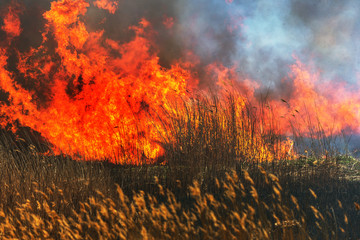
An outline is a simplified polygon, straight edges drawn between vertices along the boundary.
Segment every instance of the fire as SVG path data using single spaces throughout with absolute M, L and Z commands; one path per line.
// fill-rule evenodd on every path
M 285 84 L 289 81 L 292 81 L 292 90 L 290 99 L 264 99 L 268 108 L 263 109 L 266 116 L 261 126 L 268 130 L 278 131 L 278 134 L 291 136 L 294 130 L 299 134 L 308 137 L 312 134 L 322 133 L 321 137 L 351 132 L 355 133 L 359 133 L 360 115 L 360 98 L 358 94 L 358 89 L 348 90 L 345 83 L 330 84 L 322 79 L 319 72 L 304 64 L 294 56 L 295 63 L 289 67 L 289 76 L 281 81 Z M 239 102 L 243 102 L 244 98 L 255 106 L 259 105 L 259 101 L 255 96 L 255 91 L 261 87 L 258 83 L 249 79 L 244 79 L 236 72 L 237 67 L 227 68 L 221 65 L 209 65 L 209 71 L 216 75 L 216 81 L 221 90 L 234 95 L 240 91 L 241 95 Z
M 355 133 L 359 132 L 360 117 L 359 113 L 360 105 L 360 100 L 357 89 L 351 91 L 346 89 L 346 84 L 340 83 L 334 85 L 322 80 L 319 72 L 313 72 L 310 67 L 305 65 L 295 58 L 297 62 L 290 67 L 291 71 L 288 77 L 293 80 L 293 91 L 290 99 L 280 102 L 272 101 L 274 115 L 284 117 L 277 120 L 281 129 L 282 133 L 289 133 L 295 130 L 299 134 L 308 135 L 322 133 L 318 136 L 327 136 L 345 133 L 350 133 L 348 131 Z
M 9 69 L 10 52 L 14 50 L 11 44 L 14 39 L 22 34 L 19 9 L 10 6 L 3 18 L 1 29 L 6 35 L 8 39 L 0 44 L 0 87 L 8 96 L 8 100 L 1 103 L 0 110 L 2 116 L 1 127 L 11 127 L 14 132 L 17 125 L 29 127 L 38 132 L 53 144 L 55 153 L 63 152 L 75 156 L 79 155 L 89 160 L 104 159 L 118 163 L 140 164 L 155 161 L 164 151 L 161 146 L 161 136 L 168 135 L 166 112 L 181 112 L 173 106 L 180 106 L 192 97 L 191 91 L 197 87 L 199 58 L 192 52 L 185 48 L 186 56 L 166 68 L 160 65 L 157 47 L 154 40 L 156 35 L 151 22 L 143 18 L 134 26 L 128 27 L 129 34 L 134 36 L 128 41 L 119 41 L 109 38 L 104 30 L 90 31 L 85 21 L 88 10 L 91 6 L 106 10 L 111 14 L 115 13 L 119 7 L 117 1 L 105 0 L 98 0 L 90 2 L 86 0 L 59 0 L 51 2 L 51 8 L 42 15 L 46 23 L 42 36 L 42 41 L 40 45 L 25 52 L 16 51 L 16 73 Z M 289 67 L 289 76 L 283 79 L 284 83 L 291 82 L 292 90 L 290 99 L 283 99 L 274 97 L 261 102 L 256 93 L 261 87 L 260 83 L 244 77 L 238 71 L 238 66 L 226 67 L 220 62 L 208 64 L 205 68 L 205 76 L 213 81 L 217 82 L 218 93 L 225 102 L 229 93 L 236 97 L 237 117 L 242 118 L 241 113 L 249 103 L 253 106 L 266 105 L 264 109 L 255 112 L 258 116 L 259 131 L 255 137 L 250 132 L 243 135 L 244 139 L 254 137 L 255 143 L 243 142 L 254 146 L 261 159 L 270 161 L 274 159 L 295 156 L 292 139 L 287 138 L 281 146 L 269 146 L 262 137 L 272 130 L 278 135 L 289 136 L 294 133 L 308 135 L 313 131 L 322 132 L 326 135 L 338 134 L 348 129 L 358 131 L 360 98 L 355 90 L 349 91 L 344 84 L 330 85 L 321 79 L 321 75 L 295 57 L 295 63 Z M 162 23 L 167 30 L 174 28 L 174 18 L 164 15 Z M 238 29 L 227 26 L 230 32 Z M 276 156 L 271 152 L 279 152 L 280 156 Z M 271 147 L 278 150 L 270 151 Z
M 85 0 L 63 0 L 52 2 L 50 11 L 43 14 L 48 23 L 43 34 L 43 45 L 26 53 L 20 53 L 19 70 L 34 79 L 41 79 L 52 82 L 48 96 L 49 100 L 45 105 L 41 105 L 36 97 L 36 92 L 28 91 L 16 82 L 12 74 L 6 70 L 7 60 L 7 49 L 1 49 L 0 60 L 1 88 L 9 94 L 9 104 L 2 104 L 0 111 L 6 115 L 6 121 L 1 122 L 4 128 L 6 124 L 18 121 L 22 125 L 30 127 L 39 132 L 55 146 L 55 151 L 61 151 L 72 155 L 79 154 L 89 159 L 109 159 L 114 162 L 138 164 L 143 161 L 142 156 L 150 161 L 160 154 L 162 150 L 157 143 L 161 124 L 157 122 L 161 117 L 161 110 L 169 108 L 168 101 L 175 101 L 186 95 L 188 88 L 189 73 L 178 65 L 174 65 L 168 69 L 162 68 L 158 62 L 158 58 L 151 50 L 153 44 L 149 39 L 151 35 L 151 24 L 144 19 L 136 26 L 130 27 L 135 33 L 135 37 L 129 42 L 122 44 L 103 36 L 103 31 L 95 32 L 88 32 L 84 23 L 80 19 L 86 12 L 89 5 Z M 51 51 L 47 47 L 46 42 L 52 33 L 57 42 L 57 46 L 55 50 L 58 60 L 53 60 L 44 53 Z M 120 159 L 125 153 L 129 159 Z M 32 60 L 32 56 L 39 56 L 40 59 Z M 39 67 L 40 71 L 33 71 Z
M 114 1 L 106 0 L 96 0 L 93 4 L 99 8 L 107 10 L 112 14 L 114 14 L 116 11 L 118 7 L 118 2 Z
M 174 23 L 174 18 L 172 17 L 168 17 L 164 16 L 163 22 L 164 26 L 168 29 L 171 29 L 173 27 Z
M 6 32 L 9 37 L 16 37 L 20 35 L 21 31 L 21 25 L 19 15 L 20 12 L 17 5 L 15 4 L 11 6 L 9 6 L 8 11 L 4 18 L 4 24 L 1 28 L 2 30 Z

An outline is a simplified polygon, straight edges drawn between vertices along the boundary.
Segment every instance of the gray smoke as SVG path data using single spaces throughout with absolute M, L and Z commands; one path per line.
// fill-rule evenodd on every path
M 107 37 L 122 42 L 129 41 L 134 34 L 127 27 L 137 24 L 143 17 L 152 23 L 153 29 L 157 32 L 155 39 L 159 49 L 160 62 L 164 67 L 168 67 L 176 60 L 184 57 L 185 53 L 189 50 L 195 53 L 201 59 L 197 70 L 200 77 L 204 74 L 203 67 L 213 62 L 220 62 L 226 66 L 232 66 L 235 62 L 238 67 L 238 72 L 261 83 L 264 88 L 285 91 L 279 82 L 289 73 L 289 66 L 295 62 L 294 55 L 306 63 L 311 62 L 326 81 L 335 81 L 342 80 L 348 82 L 353 89 L 356 84 L 360 70 L 360 27 L 358 23 L 360 19 L 360 3 L 356 0 L 276 0 L 272 1 L 264 0 L 235 0 L 230 4 L 223 0 L 199 0 L 195 1 L 185 0 L 170 1 L 166 0 L 122 0 L 116 13 L 112 14 L 91 5 L 85 18 L 88 28 L 92 30 L 104 29 Z M 23 32 L 16 42 L 18 48 L 23 51 L 41 44 L 41 32 L 45 23 L 41 15 L 50 8 L 50 0 L 18 0 L 24 7 L 21 16 Z M 173 17 L 174 23 L 172 30 L 167 29 L 163 23 L 165 17 Z M 7 0 L 2 0 L 0 4 L 1 14 L 6 8 L 13 1 Z M 4 38 L 4 33 L 0 30 L 0 37 Z M 203 82 L 207 82 L 204 76 Z

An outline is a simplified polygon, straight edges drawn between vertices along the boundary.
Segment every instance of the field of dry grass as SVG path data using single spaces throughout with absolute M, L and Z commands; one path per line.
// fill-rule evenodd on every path
M 185 105 L 184 112 L 168 113 L 168 121 L 164 125 L 171 134 L 162 136 L 165 155 L 158 159 L 159 164 L 139 166 L 111 164 L 105 161 L 97 162 L 74 160 L 64 155 L 45 155 L 41 153 L 47 150 L 46 146 L 37 142 L 24 132 L 21 138 L 13 136 L 5 131 L 1 132 L 0 171 L 0 239 L 360 239 L 360 165 L 359 160 L 337 151 L 322 138 L 313 139 L 305 154 L 294 154 L 275 130 L 264 132 L 259 127 L 262 119 L 253 113 L 250 107 L 238 108 L 239 103 L 232 100 L 225 105 L 214 99 Z

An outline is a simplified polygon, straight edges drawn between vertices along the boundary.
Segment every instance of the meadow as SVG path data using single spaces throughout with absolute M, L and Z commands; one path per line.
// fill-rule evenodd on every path
M 44 154 L 49 148 L 49 142 L 39 141 L 29 129 L 21 128 L 16 135 L 5 130 L 1 131 L 0 172 L 0 239 L 7 239 L 360 239 L 360 161 L 352 156 L 346 147 L 347 141 L 344 136 L 325 136 L 318 122 L 309 136 L 294 134 L 291 141 L 277 131 L 276 124 L 264 130 L 264 123 L 269 120 L 262 109 L 238 102 L 238 98 L 230 98 L 225 103 L 213 96 L 185 103 L 178 111 L 168 112 L 163 123 L 160 143 L 165 152 L 154 163 L 135 166 L 131 164 L 118 165 L 103 159 L 99 161 L 86 161 L 79 156 L 75 159 L 65 154 Z M 145 156 L 139 154 L 138 163 Z

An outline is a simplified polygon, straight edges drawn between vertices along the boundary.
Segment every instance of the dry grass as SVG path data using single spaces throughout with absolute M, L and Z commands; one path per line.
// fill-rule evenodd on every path
M 170 133 L 164 136 L 162 143 L 166 151 L 164 157 L 158 160 L 166 165 L 136 166 L 120 166 L 102 162 L 92 162 L 74 161 L 66 156 L 56 156 L 40 154 L 48 149 L 45 144 L 41 144 L 24 130 L 20 139 L 6 132 L 1 133 L 0 170 L 0 239 L 7 239 L 291 239 L 358 239 L 360 235 L 359 223 L 360 219 L 360 189 L 358 160 L 347 156 L 342 156 L 328 148 L 332 146 L 328 137 L 327 144 L 315 144 L 317 149 L 309 150 L 307 155 L 300 155 L 296 159 L 275 128 L 265 130 L 260 126 L 264 120 L 254 107 L 231 96 L 225 104 L 214 97 L 185 103 L 182 111 L 170 113 L 163 127 Z M 314 142 L 323 140 L 317 137 Z
M 257 179 L 252 179 L 251 175 L 245 170 L 238 176 L 234 171 L 221 181 L 215 179 L 216 194 L 204 192 L 196 180 L 186 191 L 188 195 L 187 203 L 180 202 L 174 193 L 160 185 L 157 178 L 153 182 L 156 189 L 156 195 L 149 194 L 142 191 L 134 192 L 130 199 L 118 185 L 114 188 L 115 195 L 106 195 L 96 189 L 93 194 L 75 204 L 71 198 L 61 189 L 54 184 L 42 190 L 38 183 L 32 182 L 32 190 L 30 196 L 22 197 L 11 205 L 0 205 L 0 231 L 2 239 L 33 239 L 37 238 L 48 239 L 310 239 L 312 229 L 309 225 L 309 219 L 313 218 L 316 229 L 315 237 L 322 239 L 334 239 L 348 237 L 346 231 L 349 227 L 349 217 L 343 213 L 342 219 L 334 219 L 335 216 L 328 216 L 320 211 L 315 204 L 302 209 L 298 200 L 292 195 L 286 196 L 276 176 L 268 173 L 260 166 L 257 171 Z M 255 181 L 260 181 L 267 192 L 265 196 L 256 189 Z M 315 199 L 319 198 L 313 190 L 309 189 L 308 197 Z M 332 229 L 328 219 L 336 221 L 336 226 Z M 344 207 L 340 201 L 336 202 L 340 208 Z M 311 216 L 306 215 L 306 210 L 311 211 Z M 15 190 L 17 195 L 22 194 Z

